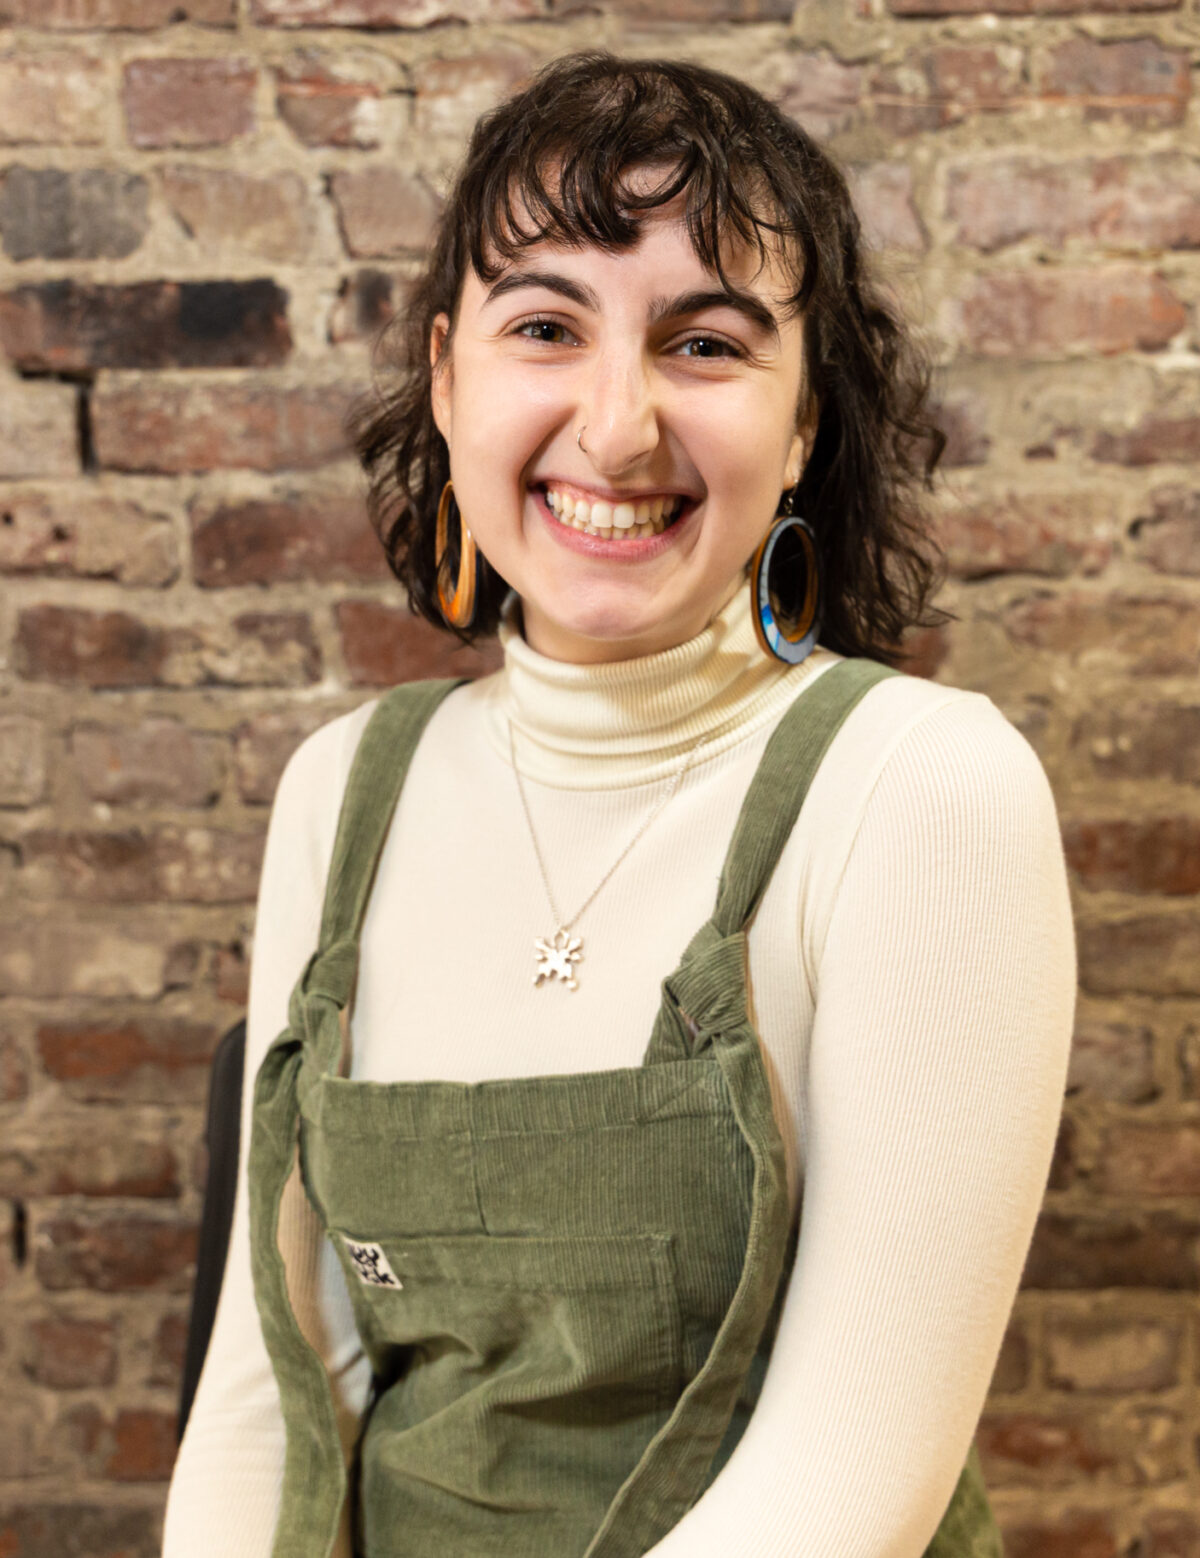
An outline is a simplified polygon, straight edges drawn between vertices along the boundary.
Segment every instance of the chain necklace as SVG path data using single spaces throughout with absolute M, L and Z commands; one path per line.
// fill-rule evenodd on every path
M 545 979 L 559 978 L 572 991 L 578 987 L 573 965 L 582 958 L 582 937 L 569 935 L 571 928 L 672 797 L 696 754 L 711 737 L 711 732 L 695 743 L 673 775 L 666 794 L 654 807 L 623 851 L 585 901 L 570 919 L 564 920 L 557 907 L 533 824 L 520 773 L 516 763 L 514 728 L 509 717 L 510 751 L 521 800 L 551 909 L 558 926 L 552 937 L 534 939 L 537 969 L 533 982 L 536 987 Z

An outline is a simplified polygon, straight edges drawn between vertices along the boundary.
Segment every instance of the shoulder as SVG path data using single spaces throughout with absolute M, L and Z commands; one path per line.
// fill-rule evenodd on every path
M 830 920 L 852 856 L 882 892 L 892 892 L 901 877 L 913 881 L 935 870 L 959 878 L 983 861 L 1003 855 L 1017 869 L 1022 861 L 1035 870 L 1061 871 L 1062 847 L 1053 794 L 1040 759 L 1027 739 L 987 695 L 905 674 L 881 678 L 855 704 L 836 733 L 815 776 L 788 848 L 795 850 L 798 896 L 808 958 L 818 967 Z

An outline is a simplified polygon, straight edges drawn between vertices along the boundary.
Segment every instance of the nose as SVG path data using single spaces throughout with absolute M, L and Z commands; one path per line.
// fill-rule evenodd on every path
M 617 476 L 647 460 L 659 443 L 658 411 L 653 383 L 639 346 L 622 346 L 604 351 L 597 359 L 579 409 L 579 426 L 587 428 L 581 443 L 596 471 L 607 476 Z

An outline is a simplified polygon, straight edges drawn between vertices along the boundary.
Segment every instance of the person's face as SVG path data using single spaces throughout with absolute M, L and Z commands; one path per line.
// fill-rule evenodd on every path
M 469 269 L 449 350 L 433 377 L 433 412 L 448 447 L 456 502 L 481 551 L 521 597 L 525 639 L 550 658 L 581 663 L 613 661 L 665 650 L 699 633 L 744 582 L 744 567 L 773 520 L 782 492 L 797 483 L 807 457 L 809 438 L 796 422 L 804 375 L 801 321 L 783 316 L 789 283 L 776 255 L 762 270 L 755 250 L 721 256 L 731 283 L 768 313 L 758 320 L 732 304 L 688 295 L 719 291 L 719 280 L 697 257 L 682 222 L 682 197 L 645 215 L 638 245 L 614 255 L 594 246 L 573 249 L 543 241 L 522 252 L 490 289 Z M 429 345 L 435 365 L 450 322 L 443 312 L 436 321 Z M 655 525 L 653 499 L 685 500 L 673 524 L 670 505 Z M 562 522 L 566 498 L 577 504 L 572 524 Z M 609 538 L 578 528 L 599 523 Z

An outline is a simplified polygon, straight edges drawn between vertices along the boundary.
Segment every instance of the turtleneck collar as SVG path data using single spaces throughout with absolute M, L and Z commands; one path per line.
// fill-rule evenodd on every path
M 600 789 L 647 783 L 668 777 L 703 736 L 708 738 L 692 763 L 694 767 L 743 740 L 773 718 L 820 669 L 840 658 L 818 645 L 800 666 L 788 667 L 760 649 L 754 630 L 748 586 L 743 585 L 709 624 L 691 639 L 657 653 L 608 663 L 579 664 L 551 659 L 532 648 L 523 636 L 519 597 L 511 590 L 504 601 L 498 633 L 505 664 L 492 679 L 487 723 L 490 741 L 506 762 L 510 762 L 508 719 L 515 729 L 517 766 L 524 777 L 563 788 Z

